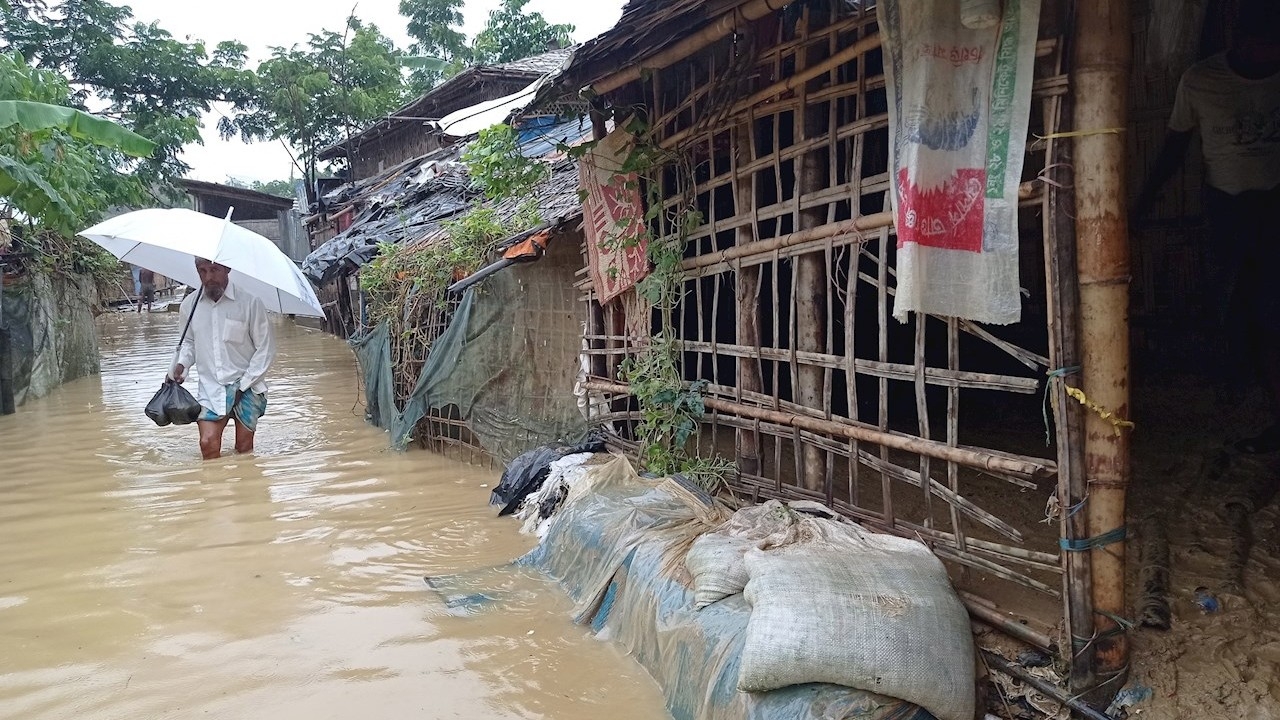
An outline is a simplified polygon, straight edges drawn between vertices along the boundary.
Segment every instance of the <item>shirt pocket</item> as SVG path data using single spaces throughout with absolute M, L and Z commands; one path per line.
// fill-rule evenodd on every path
M 247 325 L 243 322 L 231 319 L 224 319 L 222 326 L 222 340 L 227 343 L 244 343 L 248 338 Z

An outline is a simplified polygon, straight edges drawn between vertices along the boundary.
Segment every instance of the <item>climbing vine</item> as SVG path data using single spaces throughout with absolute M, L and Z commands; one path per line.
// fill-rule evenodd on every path
M 619 365 L 619 379 L 628 383 L 641 413 L 635 432 L 641 446 L 640 458 L 647 470 L 659 474 L 681 473 L 711 491 L 735 468 L 730 461 L 714 456 L 706 458 L 697 452 L 696 438 L 705 415 L 704 391 L 707 383 L 704 379 L 685 384 L 680 365 L 681 352 L 673 316 L 683 291 L 684 276 L 681 267 L 689 234 L 699 227 L 703 219 L 691 198 L 692 174 L 685 154 L 664 149 L 655 141 L 648 123 L 638 114 L 632 114 L 621 126 L 635 138 L 618 172 L 624 178 L 622 190 L 639 192 L 646 208 L 640 232 L 631 232 L 633 222 L 622 220 L 624 226 L 601 241 L 601 250 L 631 249 L 644 242 L 651 272 L 637 283 L 636 291 L 658 314 L 660 331 Z M 663 177 L 674 183 L 673 194 L 679 200 L 670 203 Z M 581 157 L 589 146 L 573 150 Z
M 461 156 L 474 190 L 481 194 L 469 210 L 441 224 L 443 234 L 426 243 L 380 243 L 376 257 L 362 268 L 358 279 L 367 299 L 365 320 L 370 327 L 385 322 L 389 325 L 397 398 L 404 399 L 415 384 L 422 364 L 437 337 L 448 324 L 455 306 L 446 293 L 448 286 L 481 268 L 500 242 L 542 222 L 536 198 L 536 186 L 547 176 L 545 165 L 521 156 L 515 132 L 509 126 L 501 125 L 483 131 Z
M 442 223 L 446 237 L 436 242 L 400 245 L 389 243 L 380 243 L 378 255 L 360 273 L 361 286 L 370 296 L 369 319 L 371 325 L 385 319 L 403 318 L 411 295 L 424 294 L 443 303 L 444 290 L 452 282 L 476 271 L 500 241 L 535 226 L 541 221 L 537 202 L 533 198 L 535 188 L 547 175 L 546 166 L 521 156 L 515 131 L 508 125 L 497 125 L 483 131 L 461 156 L 472 183 L 489 203 L 480 202 L 455 219 Z M 509 199 L 526 198 L 509 218 L 502 218 L 494 206 Z

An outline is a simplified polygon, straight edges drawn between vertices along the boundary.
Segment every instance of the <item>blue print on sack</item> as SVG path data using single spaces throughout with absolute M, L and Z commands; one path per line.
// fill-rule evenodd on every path
M 966 147 L 972 139 L 979 124 L 982 114 L 982 109 L 978 100 L 978 90 L 974 87 L 970 100 L 971 108 L 967 111 L 954 111 L 943 113 L 931 113 L 922 108 L 914 112 L 906 120 L 905 133 L 908 141 L 918 143 L 934 150 L 955 151 Z

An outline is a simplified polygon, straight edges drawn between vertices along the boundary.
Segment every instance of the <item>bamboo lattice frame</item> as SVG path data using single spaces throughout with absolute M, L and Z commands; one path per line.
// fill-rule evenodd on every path
M 962 395 L 976 391 L 1040 400 L 1047 370 L 1062 358 L 1061 343 L 1051 344 L 1058 279 L 1045 283 L 1052 233 L 1035 217 L 1052 199 L 1039 180 L 1053 143 L 1033 140 L 1025 162 L 1022 281 L 1040 303 L 1012 333 L 953 318 L 920 316 L 903 325 L 891 319 L 895 245 L 889 203 L 887 100 L 874 9 L 831 3 L 829 11 L 777 12 L 618 94 L 645 108 L 662 145 L 689 157 L 693 187 L 682 195 L 671 172 L 663 181 L 668 204 L 694 201 L 705 221 L 689 237 L 683 266 L 685 294 L 676 312 L 686 380 L 707 379 L 707 418 L 701 450 L 735 458 L 740 472 L 731 489 L 750 499 L 815 499 L 880 530 L 926 540 L 943 559 L 1060 599 L 1065 561 L 1054 542 L 1030 547 L 1023 531 L 1039 517 L 1001 518 L 1002 506 L 985 509 L 965 496 L 976 482 L 1004 481 L 1002 493 L 1037 489 L 1054 494 L 1056 459 L 962 444 Z M 652 313 L 632 291 L 602 308 L 585 269 L 578 274 L 591 319 L 586 343 L 595 422 L 612 427 L 619 447 L 635 451 L 631 428 L 638 414 L 617 374 L 618 364 L 652 332 Z M 1044 136 L 1057 127 L 1067 87 L 1057 41 L 1040 41 L 1031 130 Z M 1063 410 L 1055 393 L 1054 416 Z

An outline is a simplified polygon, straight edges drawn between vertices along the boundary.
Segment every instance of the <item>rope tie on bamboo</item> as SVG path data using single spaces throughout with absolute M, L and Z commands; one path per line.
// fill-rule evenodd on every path
M 1046 373 L 1048 379 L 1045 384 L 1042 406 L 1042 413 L 1045 432 L 1045 442 L 1048 447 L 1051 443 L 1051 433 L 1049 415 L 1049 406 L 1050 402 L 1049 397 L 1050 389 L 1054 380 L 1063 378 L 1064 376 L 1076 373 L 1081 370 L 1081 366 L 1067 366 L 1051 370 Z
M 1121 542 L 1127 540 L 1127 526 L 1121 526 L 1108 532 L 1088 538 L 1078 539 L 1060 538 L 1060 546 L 1062 550 L 1070 552 L 1083 552 Z
M 1095 609 L 1093 613 L 1107 618 L 1115 622 L 1115 627 L 1102 631 L 1095 630 L 1091 636 L 1072 635 L 1073 650 L 1077 656 L 1086 650 L 1097 641 L 1107 638 L 1125 634 L 1138 626 L 1134 621 L 1109 612 Z
M 1061 501 L 1056 494 L 1050 495 L 1046 503 L 1045 514 L 1045 518 L 1041 522 L 1047 524 L 1051 523 L 1060 518 L 1068 519 L 1074 516 L 1082 510 L 1089 500 L 1089 496 L 1087 495 L 1074 505 L 1068 507 L 1064 517 L 1062 510 Z

